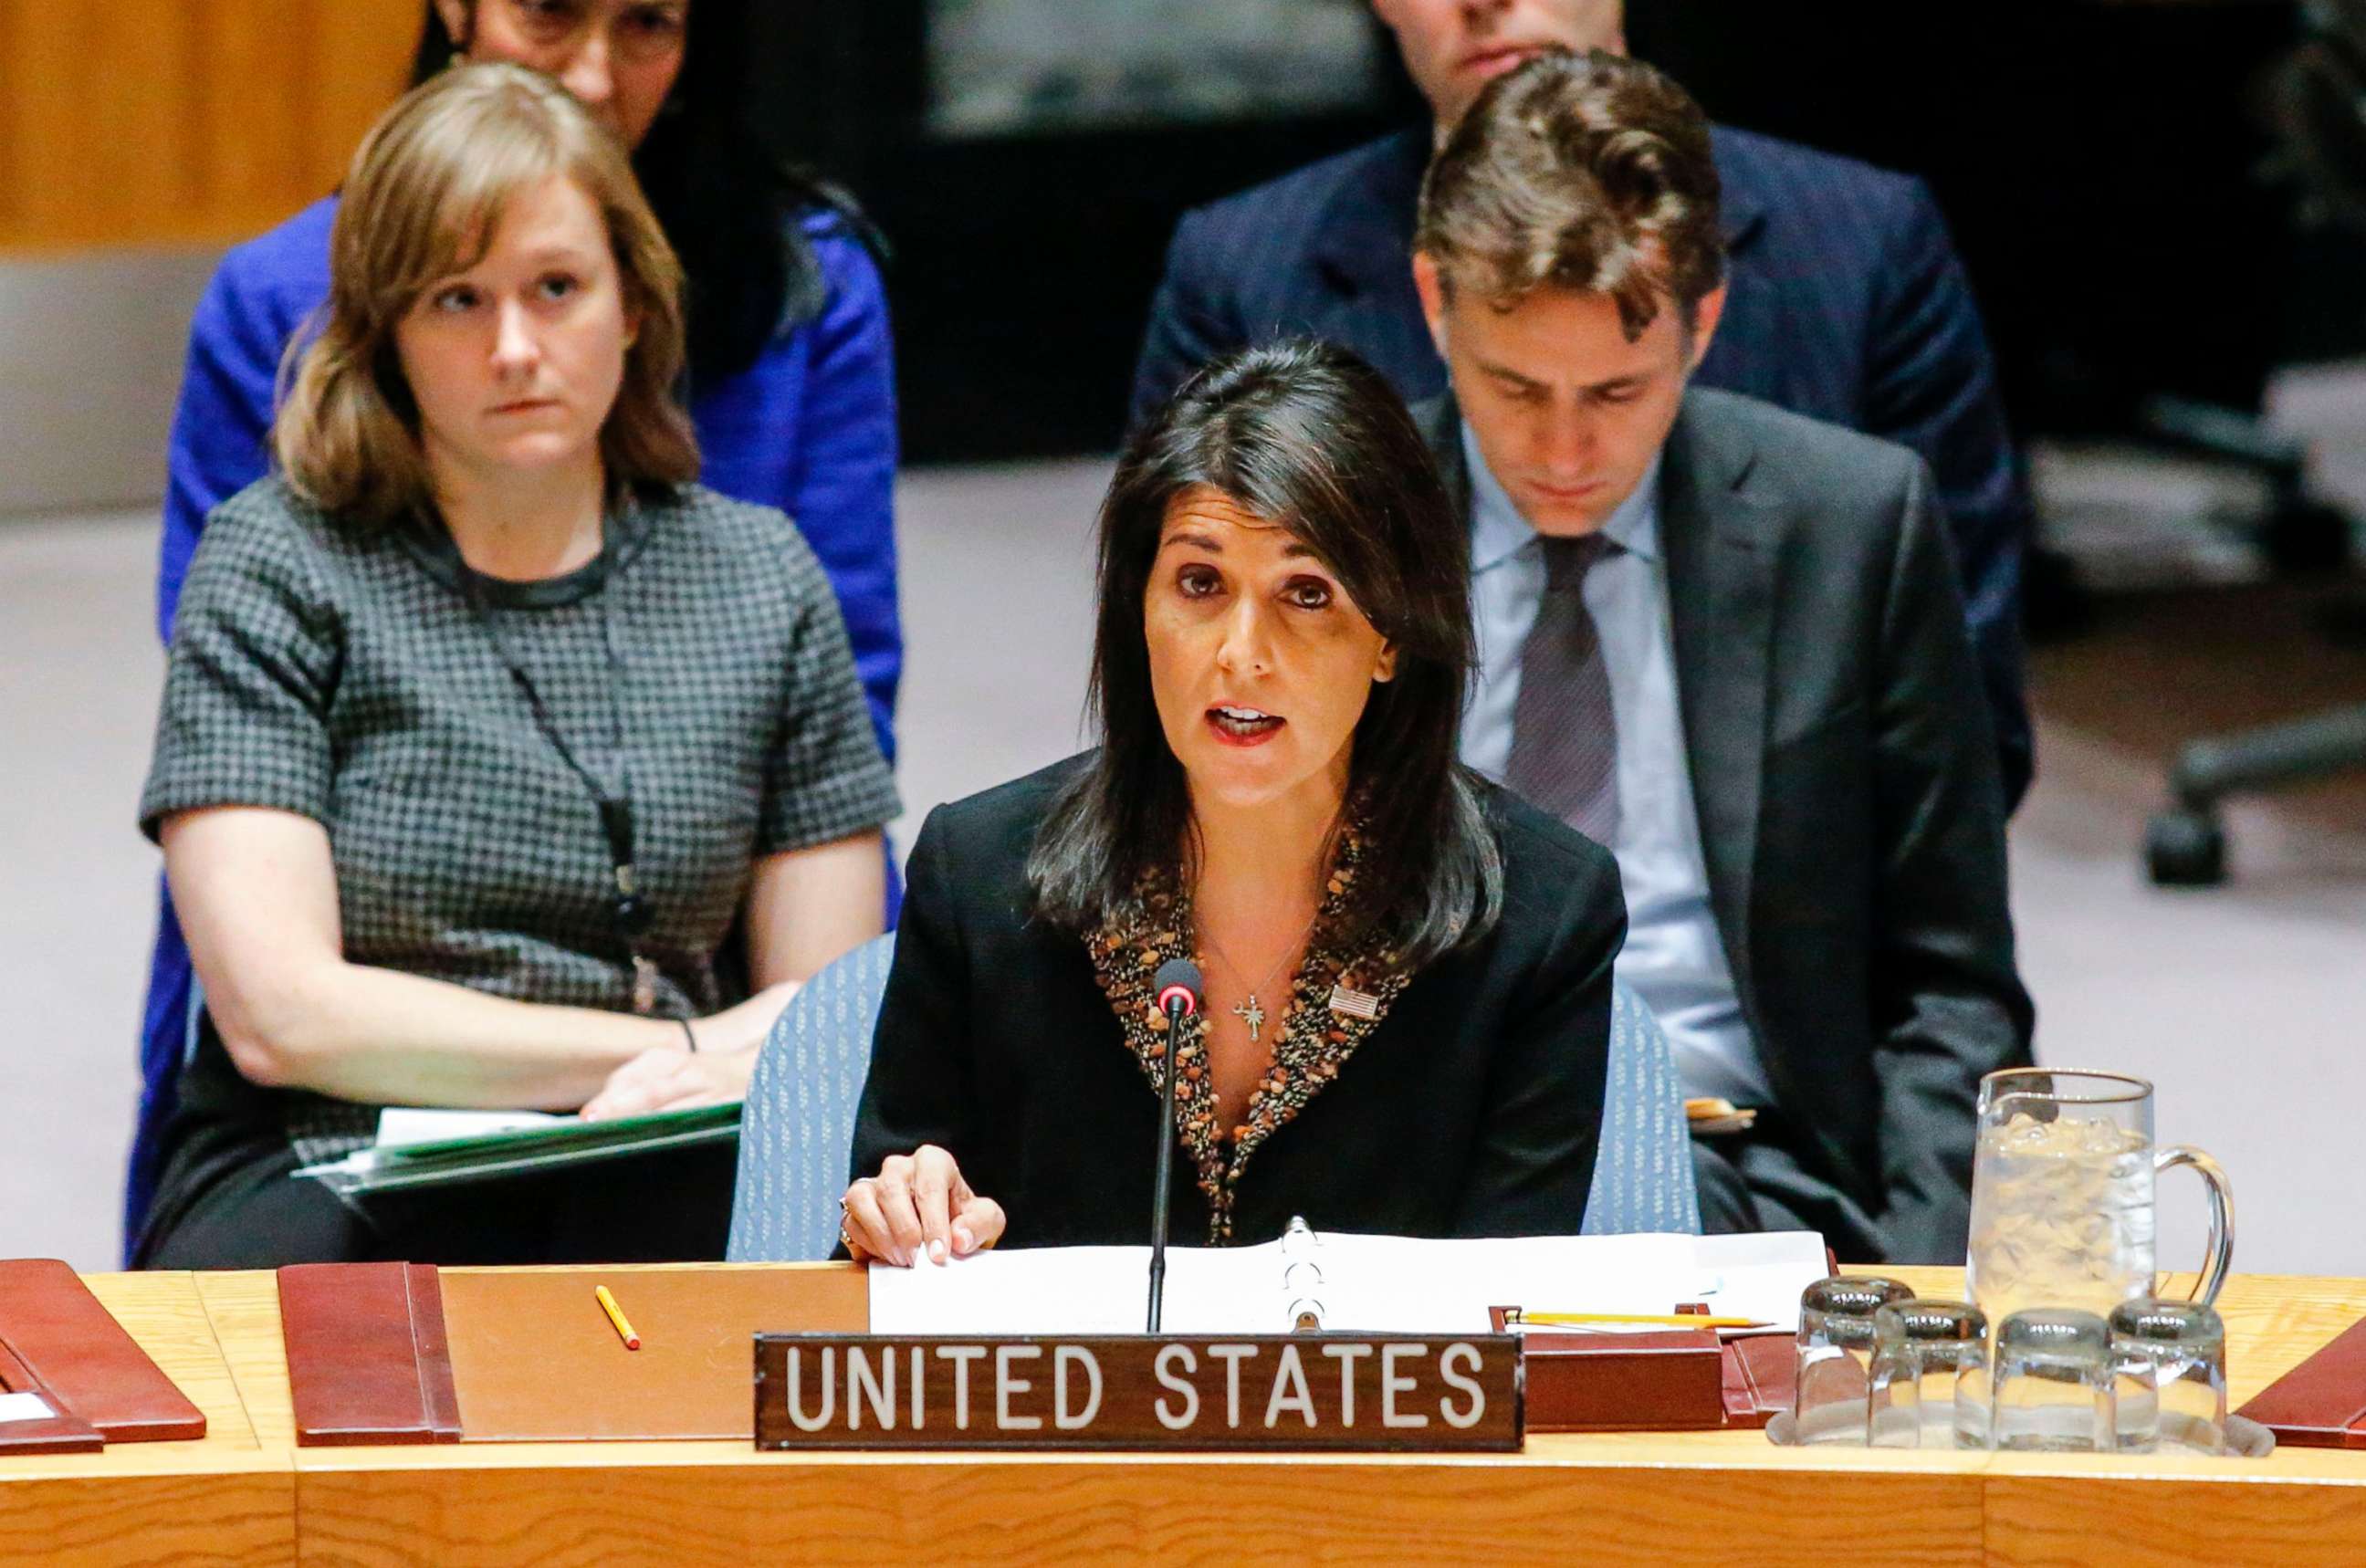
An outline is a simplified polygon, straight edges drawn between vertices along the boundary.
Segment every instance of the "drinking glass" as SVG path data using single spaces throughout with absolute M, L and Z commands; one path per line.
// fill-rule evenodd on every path
M 1840 1276 L 1816 1280 L 1803 1292 L 1797 1341 L 1794 1427 L 1799 1444 L 1866 1444 L 1869 1374 L 1874 1347 L 1873 1315 L 1880 1307 L 1912 1299 L 1911 1288 L 1888 1278 Z
M 1999 1450 L 2067 1452 L 2111 1451 L 2114 1448 L 2116 1412 L 2113 1355 L 2107 1321 L 2092 1313 L 2065 1309 L 2033 1309 L 2008 1315 L 1997 1328 L 1990 1427 L 1992 1445 Z
M 1989 1398 L 1988 1320 L 1977 1307 L 1959 1302 L 1919 1299 L 1881 1307 L 1873 1315 L 1875 1344 L 1868 1404 L 1868 1442 L 1875 1447 L 1986 1448 Z
M 2216 1455 L 2225 1452 L 2227 1404 L 2224 1324 L 2213 1308 L 2197 1303 L 2147 1298 L 2122 1303 L 2109 1316 L 2117 1382 L 2117 1442 L 2122 1452 L 2177 1451 Z
M 2226 1275 L 2233 1244 L 2233 1194 L 2225 1174 L 2208 1155 L 2189 1146 L 2155 1147 L 2152 1085 L 2143 1079 L 2109 1073 L 2025 1068 L 1989 1073 L 1979 1086 L 1966 1291 L 1994 1324 L 2028 1308 L 2069 1306 L 2104 1316 L 2123 1301 L 2156 1295 L 2155 1185 L 2158 1171 L 2190 1166 L 2203 1178 L 2210 1194 L 2209 1244 L 2194 1299 L 2213 1303 Z

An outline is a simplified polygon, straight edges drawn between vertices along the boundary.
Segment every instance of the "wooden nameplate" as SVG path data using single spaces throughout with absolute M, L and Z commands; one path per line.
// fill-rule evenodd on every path
M 941 1337 L 760 1334 L 755 1338 L 755 1446 L 760 1450 L 1117 1449 L 1515 1452 L 1522 1446 L 1522 1349 L 1516 1335 L 1436 1336 L 1303 1333 L 1284 1336 Z

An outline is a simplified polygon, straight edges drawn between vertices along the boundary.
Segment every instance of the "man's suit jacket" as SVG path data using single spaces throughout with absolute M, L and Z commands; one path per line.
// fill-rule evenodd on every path
M 1435 1237 L 1578 1234 L 1592 1183 L 1606 1080 L 1613 963 L 1626 929 L 1615 861 L 1599 847 L 1508 793 L 1489 788 L 1485 794 L 1504 870 L 1504 912 L 1493 931 L 1422 969 L 1322 1090 L 1254 1151 L 1234 1190 L 1234 1240 L 1246 1244 L 1278 1237 L 1294 1213 L 1319 1228 Z M 1073 760 L 930 813 L 908 859 L 907 900 L 851 1143 L 853 1174 L 874 1175 L 883 1158 L 931 1142 L 951 1151 L 974 1189 L 1006 1208 L 1005 1247 L 1140 1243 L 1150 1213 L 1161 1101 L 1128 1045 L 1080 937 L 1030 916 L 1026 859 L 1056 792 L 1083 763 Z M 1186 1246 L 1207 1240 L 1211 1210 L 1191 1162 L 1171 1136 L 1173 1240 Z
M 1724 320 L 1696 379 L 1913 447 L 1934 469 L 1955 545 L 1984 688 L 1995 721 L 2008 812 L 2024 792 L 2033 768 L 2019 626 L 2021 566 L 2030 509 L 2001 410 L 1983 327 L 1943 220 L 1921 181 L 1768 138 L 1719 127 L 1714 132 L 1731 283 Z M 1410 403 L 1439 395 L 1447 381 L 1423 319 L 1410 272 L 1412 233 L 1429 147 L 1425 127 L 1373 142 L 1185 215 L 1175 231 L 1137 372 L 1132 415 L 1138 424 L 1199 365 L 1235 347 L 1290 335 L 1313 335 L 1349 347 L 1382 372 Z
M 2017 976 L 2007 896 L 2002 805 L 1989 729 L 1926 465 L 1903 448 L 1727 393 L 1690 390 L 1664 449 L 1658 498 L 1681 714 L 1715 919 L 1795 1158 L 1871 1216 L 1890 1261 L 1960 1261 L 1966 1245 L 1977 1082 L 1982 1073 L 2027 1061 L 2033 1008 Z M 1414 412 L 1466 517 L 1470 495 L 1458 411 L 1450 396 Z

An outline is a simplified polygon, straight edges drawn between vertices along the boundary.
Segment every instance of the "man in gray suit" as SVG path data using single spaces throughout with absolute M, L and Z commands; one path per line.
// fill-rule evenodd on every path
M 1414 264 L 1424 312 L 1449 371 L 1450 394 L 1414 411 L 1469 515 L 1482 672 L 1463 736 L 1466 759 L 1614 849 L 1627 889 L 1631 930 L 1618 965 L 1670 1033 L 1686 1091 L 1757 1112 L 1748 1131 L 1696 1140 L 1705 1215 L 1712 1229 L 1814 1228 L 1849 1259 L 1956 1262 L 1965 1254 L 1978 1077 L 2027 1059 L 2033 1010 L 2014 969 L 1997 759 L 1944 525 L 1926 464 L 1908 449 L 1689 383 L 1726 305 L 1717 179 L 1707 120 L 1684 92 L 1651 68 L 1600 52 L 1536 58 L 1491 85 L 1436 154 L 1423 188 Z

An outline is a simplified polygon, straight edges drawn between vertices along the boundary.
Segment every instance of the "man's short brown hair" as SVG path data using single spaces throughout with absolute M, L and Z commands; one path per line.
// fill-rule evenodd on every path
M 1724 281 L 1725 261 L 1718 211 L 1719 185 L 1706 114 L 1681 85 L 1651 66 L 1600 51 L 1578 55 L 1556 50 L 1492 82 L 1436 152 L 1425 177 L 1414 248 L 1435 261 L 1447 288 L 1467 288 L 1505 309 L 1547 286 L 1612 296 L 1629 340 L 1639 337 L 1667 301 L 1689 329 L 1700 302 Z

